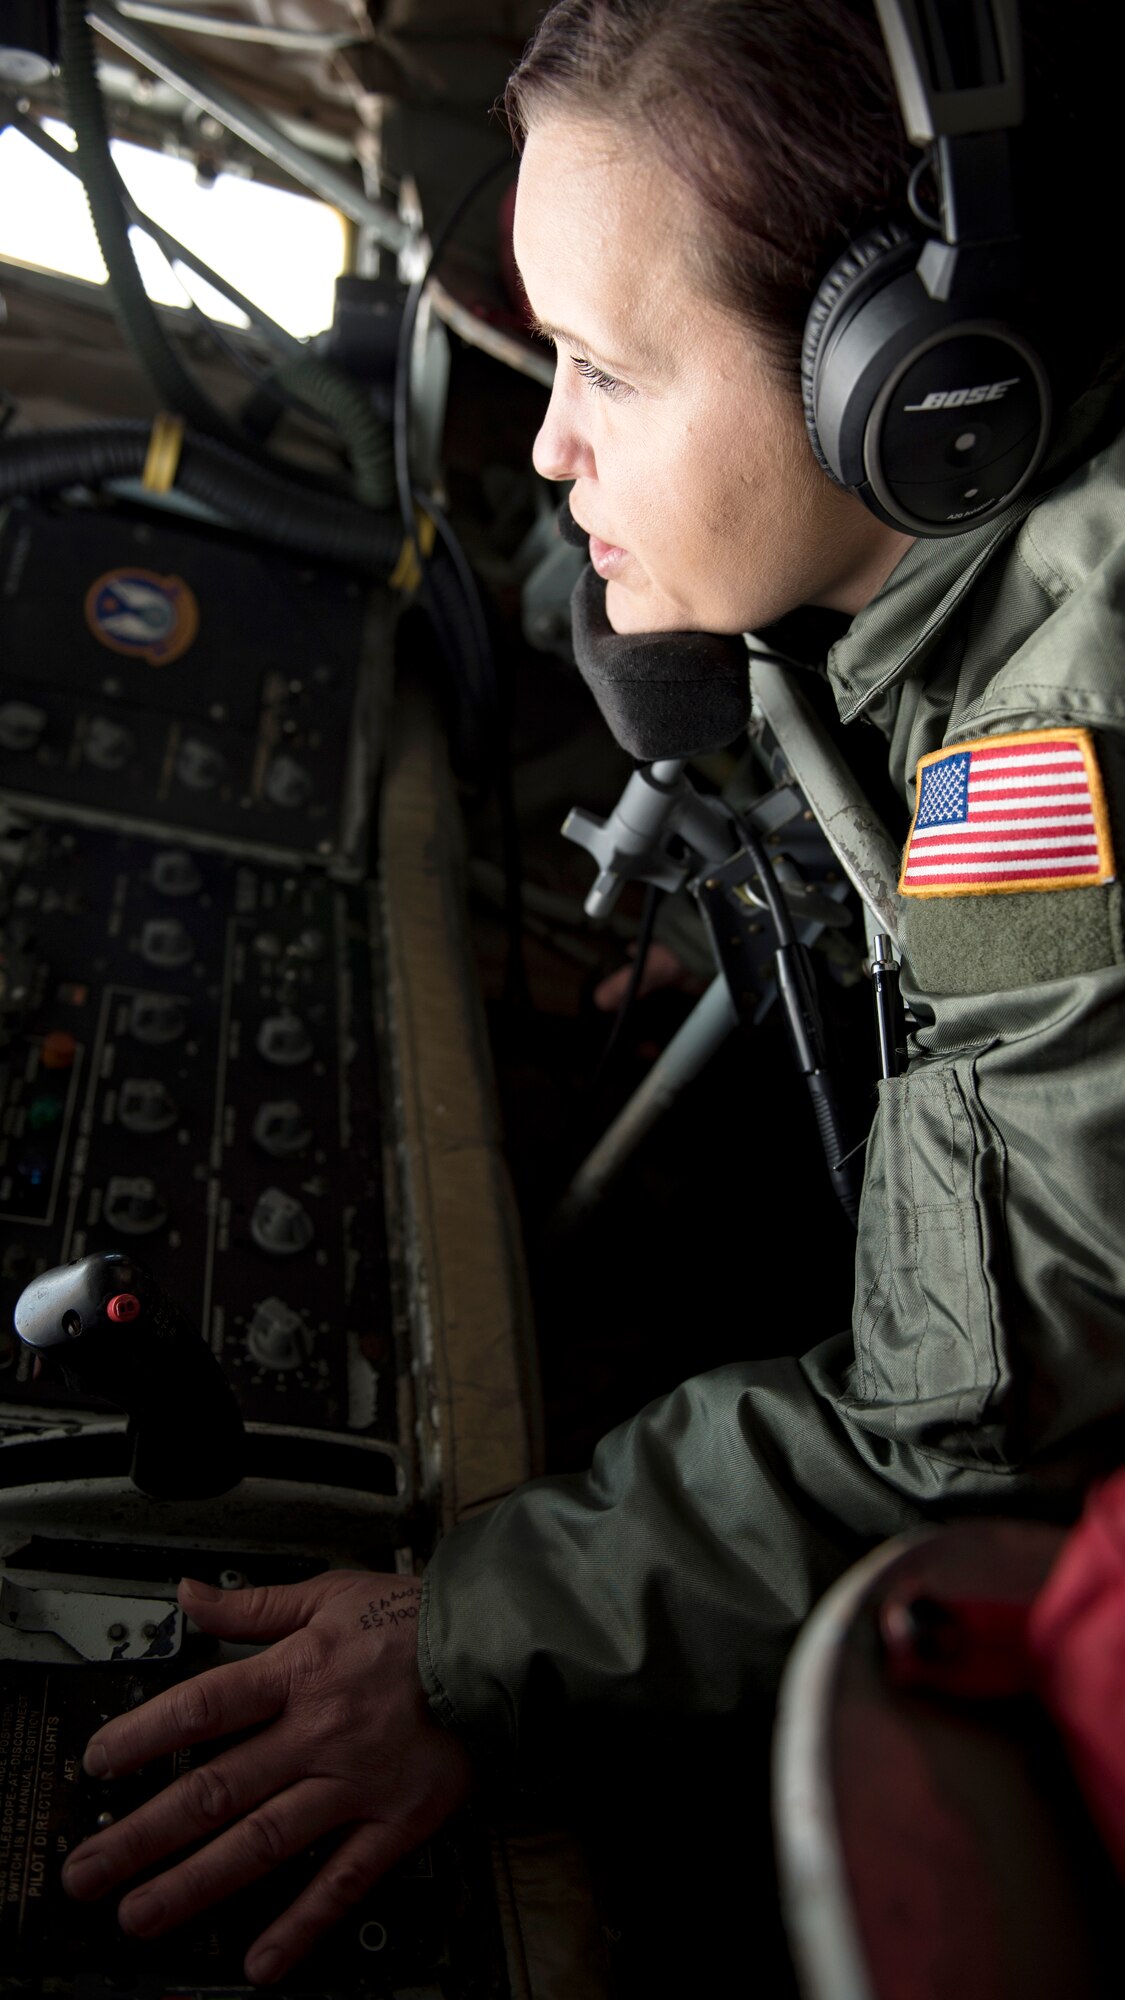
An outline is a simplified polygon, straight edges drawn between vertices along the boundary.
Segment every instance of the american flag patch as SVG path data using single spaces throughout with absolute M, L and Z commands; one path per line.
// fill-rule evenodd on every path
M 917 767 L 917 802 L 898 887 L 905 896 L 942 896 L 1057 889 L 1103 883 L 1114 877 L 1114 858 L 1101 778 L 1090 733 L 1083 729 L 1054 729 L 983 738 L 922 756 Z

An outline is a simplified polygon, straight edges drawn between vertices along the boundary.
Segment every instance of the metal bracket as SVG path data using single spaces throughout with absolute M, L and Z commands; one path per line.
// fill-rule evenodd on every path
M 77 1586 L 73 1580 L 41 1582 L 0 1571 L 0 1659 L 62 1663 L 166 1660 L 180 1653 L 185 1621 L 175 1597 L 130 1595 Z

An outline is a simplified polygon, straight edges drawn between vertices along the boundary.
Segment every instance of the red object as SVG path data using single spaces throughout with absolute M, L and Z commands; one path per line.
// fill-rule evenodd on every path
M 1068 1537 L 1031 1611 L 1027 1636 L 1038 1688 L 1065 1740 L 1073 1770 L 1119 1874 L 1125 1877 L 1125 1486 L 1125 1471 L 1120 1471 L 1092 1492 L 1079 1524 Z
M 128 1293 L 123 1293 L 114 1296 L 108 1303 L 106 1310 L 109 1318 L 116 1323 L 128 1322 L 136 1318 L 141 1313 L 141 1303 L 135 1295 Z
M 897 1690 L 913 1688 L 974 1700 L 990 1700 L 1024 1692 L 1032 1686 L 1032 1666 L 1027 1649 L 1028 1606 L 1026 1602 L 964 1597 L 953 1598 L 899 1591 L 889 1593 L 879 1611 L 889 1684 Z
M 934 1588 L 922 1594 L 910 1579 L 889 1591 L 878 1612 L 888 1681 L 895 1690 L 924 1692 L 979 1702 L 1032 1691 L 1048 1712 L 1063 1738 L 1074 1775 L 1119 1875 L 1125 1880 L 1125 1472 L 1123 1468 L 1091 1492 L 1080 1522 L 1065 1538 L 1046 1579 L 1030 1601 Z
M 69 1031 L 57 1030 L 49 1033 L 45 1036 L 41 1046 L 40 1060 L 45 1069 L 64 1069 L 73 1066 L 77 1050 L 76 1038 Z

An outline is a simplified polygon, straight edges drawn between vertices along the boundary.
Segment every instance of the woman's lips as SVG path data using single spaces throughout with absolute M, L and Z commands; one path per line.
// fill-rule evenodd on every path
M 589 552 L 592 565 L 599 575 L 608 580 L 616 576 L 622 566 L 629 558 L 629 552 L 621 547 L 604 542 L 591 534 L 589 542 Z

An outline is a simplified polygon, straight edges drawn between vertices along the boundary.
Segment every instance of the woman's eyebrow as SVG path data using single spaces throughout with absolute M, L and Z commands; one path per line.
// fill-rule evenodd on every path
M 588 341 L 566 330 L 543 322 L 532 312 L 530 316 L 533 333 L 554 344 L 574 347 L 610 373 L 628 376 L 636 373 L 641 368 L 651 372 L 655 367 L 655 359 L 647 352 L 639 352 L 631 362 L 617 361 L 591 347 Z

